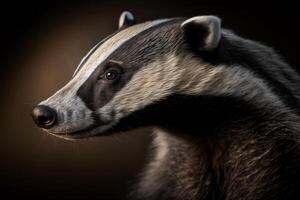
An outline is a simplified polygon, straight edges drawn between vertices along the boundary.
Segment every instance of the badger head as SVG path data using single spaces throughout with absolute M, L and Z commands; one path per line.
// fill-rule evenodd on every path
M 232 78 L 232 72 L 230 75 L 224 74 L 223 66 L 217 66 L 205 61 L 202 57 L 212 54 L 218 48 L 222 35 L 220 19 L 214 16 L 199 16 L 188 19 L 175 18 L 158 20 L 135 24 L 133 14 L 124 11 L 119 18 L 119 29 L 96 45 L 83 59 L 77 68 L 71 80 L 61 89 L 33 109 L 32 116 L 37 125 L 52 134 L 60 137 L 74 139 L 108 134 L 144 126 L 158 125 L 167 121 L 164 117 L 169 119 L 168 112 L 175 114 L 177 113 L 169 107 L 169 100 L 176 95 L 186 94 L 191 95 L 197 95 L 211 91 L 211 87 L 230 88 L 223 85 L 220 79 Z

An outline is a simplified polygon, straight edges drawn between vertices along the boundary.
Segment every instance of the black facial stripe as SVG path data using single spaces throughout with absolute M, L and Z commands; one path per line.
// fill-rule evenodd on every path
M 133 70 L 126 70 L 126 72 L 123 71 L 123 69 L 119 69 L 118 71 L 120 74 L 118 79 L 114 80 L 107 80 L 105 75 L 107 71 L 109 71 L 110 67 L 106 70 L 105 71 L 105 67 L 100 68 L 99 66 L 97 69 L 89 78 L 79 89 L 77 93 L 78 96 L 84 101 L 86 105 L 89 109 L 94 110 L 103 106 L 113 97 L 115 93 L 121 89 L 130 79 L 134 72 Z M 116 66 L 113 70 L 117 70 Z
M 94 110 L 102 107 L 112 99 L 116 93 L 122 89 L 130 80 L 135 73 L 144 66 L 154 59 L 154 55 L 150 52 L 160 53 L 162 50 L 156 50 L 157 46 L 150 46 L 154 44 L 164 46 L 164 43 L 157 40 L 164 36 L 159 36 L 159 33 L 163 32 L 162 29 L 169 24 L 175 23 L 171 20 L 160 24 L 145 30 L 128 40 L 120 47 L 107 58 L 104 62 L 100 64 L 86 81 L 82 85 L 78 90 L 77 94 L 83 101 L 89 109 Z M 119 61 L 121 62 L 120 67 L 123 72 L 118 80 L 110 82 L 102 79 L 98 80 L 96 79 L 104 73 L 107 68 L 107 64 L 110 60 Z M 145 38 L 150 38 L 153 40 L 151 42 L 145 41 Z
M 77 74 L 87 61 L 94 52 L 105 42 L 118 33 L 122 30 L 124 29 L 120 29 L 116 31 L 110 35 L 106 37 L 94 46 L 90 51 L 85 57 L 83 61 L 81 61 L 80 65 L 76 68 L 75 73 L 74 72 L 73 77 Z

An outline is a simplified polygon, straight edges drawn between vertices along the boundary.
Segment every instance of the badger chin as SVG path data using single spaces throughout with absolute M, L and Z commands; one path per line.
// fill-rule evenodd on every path
M 92 137 L 99 136 L 109 135 L 111 131 L 110 130 L 113 125 L 111 124 L 107 124 L 105 125 L 95 125 L 88 127 L 82 129 L 69 131 L 69 130 L 57 132 L 53 130 L 44 130 L 49 134 L 62 139 L 70 140 L 74 140 L 88 138 Z

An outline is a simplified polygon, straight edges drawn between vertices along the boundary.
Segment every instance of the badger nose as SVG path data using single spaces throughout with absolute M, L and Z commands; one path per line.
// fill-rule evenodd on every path
M 48 129 L 52 127 L 55 123 L 56 119 L 56 113 L 54 110 L 47 106 L 43 105 L 39 105 L 35 107 L 34 107 L 32 111 L 32 117 L 37 126 L 41 127 L 42 128 Z

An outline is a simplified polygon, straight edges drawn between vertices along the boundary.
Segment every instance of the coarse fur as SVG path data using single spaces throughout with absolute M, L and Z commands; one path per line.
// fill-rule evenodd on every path
M 50 98 L 40 103 L 57 111 L 57 123 L 46 131 L 52 134 L 67 139 L 77 139 L 100 135 L 107 135 L 140 127 L 150 127 L 154 128 L 151 158 L 141 177 L 140 181 L 132 195 L 138 199 L 185 199 L 189 200 L 208 199 L 244 200 L 261 199 L 299 199 L 300 175 L 300 75 L 270 48 L 254 41 L 242 38 L 230 31 L 222 28 L 220 18 L 213 16 L 200 16 L 188 19 L 181 18 L 160 20 L 133 25 L 134 19 L 132 14 L 126 12 L 121 15 L 118 31 L 97 45 L 83 60 L 69 83 Z M 117 73 L 118 79 L 111 81 L 106 78 L 107 71 Z

